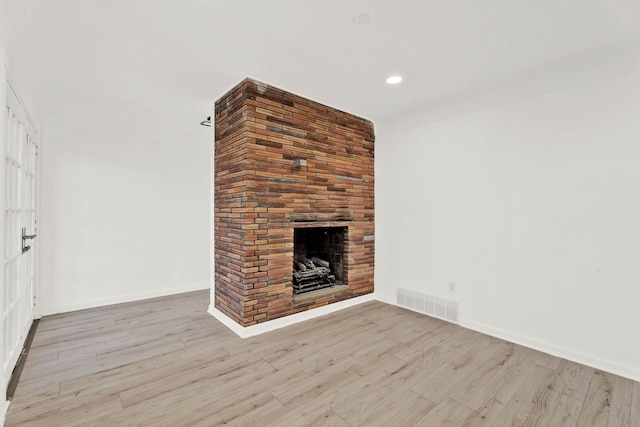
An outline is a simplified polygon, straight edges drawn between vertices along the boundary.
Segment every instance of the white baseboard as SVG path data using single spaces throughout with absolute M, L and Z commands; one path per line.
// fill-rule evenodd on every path
M 80 310 L 98 307 L 153 298 L 201 290 L 210 289 L 210 285 L 207 281 L 173 288 L 169 288 L 125 295 L 120 295 L 115 297 L 85 301 L 79 303 L 57 306 L 42 306 L 41 313 L 43 316 Z
M 617 362 L 598 358 L 591 355 L 543 341 L 538 340 L 505 330 L 489 326 L 481 323 L 466 319 L 461 319 L 461 326 L 482 333 L 517 344 L 552 355 L 561 358 L 565 359 L 600 370 L 631 379 L 636 381 L 640 381 L 640 371 L 638 368 L 621 364 Z
M 4 426 L 5 422 L 6 416 L 10 402 L 10 401 L 6 400 L 2 400 L 0 403 L 0 426 Z M 2 399 L 6 398 L 5 397 L 5 393 L 2 394 Z
M 391 298 L 383 297 L 380 295 L 376 293 L 375 296 L 376 296 L 376 300 L 387 304 L 398 306 L 396 302 L 396 301 Z M 406 307 L 401 307 L 404 308 Z
M 294 314 L 246 327 L 241 326 L 225 314 L 214 307 L 213 304 L 209 306 L 208 312 L 232 331 L 242 338 L 246 338 L 258 335 L 318 317 L 335 312 L 367 302 L 376 300 L 374 293 L 361 296 L 356 297 L 317 308 Z
M 561 346 L 556 345 L 502 329 L 493 327 L 468 319 L 460 318 L 460 326 L 472 330 L 536 350 L 564 359 L 627 378 L 640 382 L 640 370 L 636 367 L 624 365 L 613 361 L 601 359 L 590 355 Z M 391 298 L 385 298 L 377 295 L 377 300 L 381 302 L 407 309 L 399 305 Z

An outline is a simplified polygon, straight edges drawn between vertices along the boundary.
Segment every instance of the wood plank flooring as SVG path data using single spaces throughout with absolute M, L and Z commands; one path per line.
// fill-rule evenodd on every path
M 243 341 L 206 313 L 209 297 L 208 290 L 46 317 L 41 321 L 6 420 L 6 426 L 315 426 L 621 426 L 640 427 L 640 384 L 636 382 L 474 332 L 429 317 L 378 302 L 371 302 Z

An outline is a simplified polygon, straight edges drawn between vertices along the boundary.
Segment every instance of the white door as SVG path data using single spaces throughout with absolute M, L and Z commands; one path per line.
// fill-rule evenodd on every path
M 36 290 L 37 241 L 34 237 L 38 232 L 36 205 L 36 173 L 38 169 L 38 143 L 28 115 L 9 84 L 2 81 L 6 86 L 6 106 L 4 113 L 5 135 L 0 135 L 4 147 L 0 152 L 4 152 L 4 186 L 3 191 L 4 221 L 3 268 L 2 293 L 0 303 L 3 338 L 1 356 L 4 393 L 8 381 L 17 361 L 34 318 Z

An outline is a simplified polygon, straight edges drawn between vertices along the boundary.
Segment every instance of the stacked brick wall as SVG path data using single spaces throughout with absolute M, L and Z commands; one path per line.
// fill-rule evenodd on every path
M 216 102 L 215 127 L 215 307 L 242 325 L 246 326 L 373 292 L 374 250 L 374 130 L 371 122 L 247 78 Z M 291 282 L 293 269 L 293 231 L 295 227 L 318 227 L 333 226 L 348 227 L 345 242 L 345 271 L 347 290 L 296 303 Z

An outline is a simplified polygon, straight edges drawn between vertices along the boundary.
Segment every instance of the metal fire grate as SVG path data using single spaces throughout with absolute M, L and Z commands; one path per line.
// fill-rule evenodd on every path
M 324 288 L 333 286 L 336 282 L 336 276 L 332 272 L 329 262 L 316 257 L 309 259 L 304 257 L 294 263 L 293 283 L 294 293 L 301 293 Z

